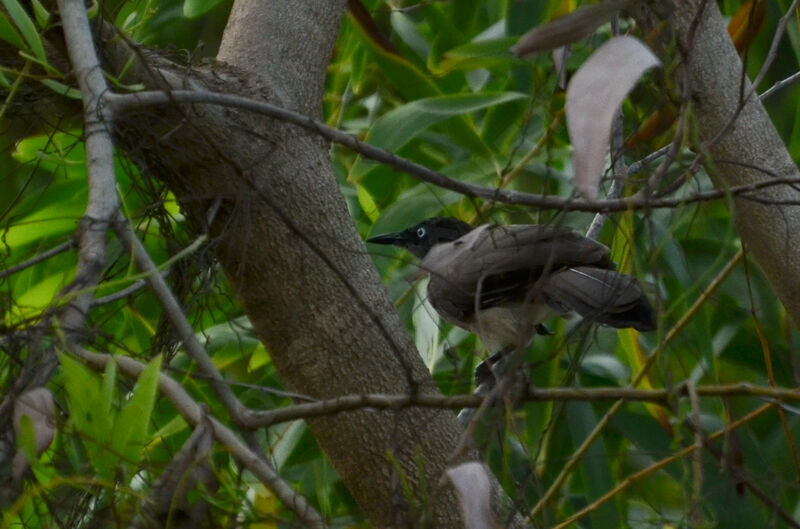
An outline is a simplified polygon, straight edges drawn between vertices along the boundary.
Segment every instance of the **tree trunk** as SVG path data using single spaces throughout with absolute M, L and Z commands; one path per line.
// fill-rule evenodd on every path
M 670 27 L 676 33 L 678 45 L 684 55 L 683 71 L 690 84 L 692 102 L 701 137 L 710 155 L 709 171 L 717 187 L 721 189 L 764 181 L 775 178 L 800 177 L 800 173 L 761 103 L 754 93 L 743 105 L 740 96 L 751 92 L 751 86 L 728 33 L 716 2 L 705 0 L 671 0 L 652 7 L 642 2 L 633 13 L 644 32 L 657 32 L 657 27 Z M 800 227 L 800 191 L 795 185 L 783 184 L 764 188 L 746 198 L 739 196 L 734 201 L 734 216 L 738 231 L 747 250 L 753 255 L 796 324 L 800 325 L 800 276 L 800 239 L 796 235 Z
M 121 145 L 151 175 L 166 181 L 192 219 L 200 225 L 214 199 L 223 199 L 212 228 L 217 256 L 288 389 L 318 398 L 365 393 L 435 393 L 439 392 L 413 345 L 352 222 L 332 170 L 328 144 L 316 136 L 280 122 L 236 110 L 209 106 L 172 106 L 133 112 L 117 122 Z M 433 521 L 437 527 L 460 527 L 461 523 L 453 491 L 435 487 L 462 434 L 452 410 L 412 409 L 352 412 L 309 420 L 312 432 L 368 518 L 377 526 L 419 524 L 423 505 L 433 505 Z M 143 82 L 150 87 L 197 87 L 272 101 L 318 116 L 326 72 L 345 2 L 310 0 L 287 3 L 243 0 L 236 2 L 220 52 L 222 62 L 186 77 L 185 69 L 150 56 L 150 67 L 134 66 L 126 76 L 127 82 Z M 112 70 L 120 70 L 127 55 L 109 41 L 106 56 Z M 400 486 L 400 477 L 412 485 L 414 497 L 406 498 Z

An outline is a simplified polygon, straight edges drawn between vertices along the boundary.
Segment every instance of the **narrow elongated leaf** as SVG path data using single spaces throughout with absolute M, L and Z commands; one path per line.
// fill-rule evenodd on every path
M 597 27 L 609 21 L 623 8 L 628 4 L 630 0 L 607 0 L 599 4 L 582 7 L 569 14 L 532 29 L 522 36 L 517 43 L 511 49 L 512 53 L 519 57 L 560 47 L 590 35 Z
M 447 51 L 442 56 L 442 60 L 437 64 L 432 66 L 433 72 L 437 74 L 445 74 L 457 69 L 468 70 L 491 67 L 500 64 L 522 62 L 509 53 L 509 47 L 515 39 L 510 37 L 496 39 L 470 42 Z
M 32 4 L 35 18 L 37 23 L 40 28 L 46 28 L 49 22 L 50 18 L 50 13 L 40 1 L 41 0 L 32 0 Z
M 105 395 L 100 378 L 94 373 L 77 361 L 65 355 L 60 355 L 64 383 L 69 399 L 70 422 L 79 433 L 88 458 L 97 473 L 105 479 L 109 479 L 113 475 L 118 457 L 107 450 L 108 445 L 114 424 L 114 418 L 108 410 L 110 403 L 106 402 Z
M 5 15 L 4 13 L 0 12 L 0 39 L 10 44 L 15 48 L 20 49 L 25 49 L 26 47 L 24 40 L 11 22 Z
M 52 90 L 56 93 L 63 96 L 76 100 L 81 100 L 81 94 L 79 90 L 75 89 L 64 84 L 60 82 L 50 79 L 42 79 L 40 82 L 48 88 Z
M 117 417 L 112 437 L 112 448 L 116 453 L 121 454 L 124 460 L 134 465 L 138 463 L 146 436 L 155 400 L 162 357 L 158 356 L 150 362 L 140 376 L 134 388 L 131 398 L 123 407 Z
M 375 201 L 367 189 L 363 186 L 356 184 L 357 196 L 359 204 L 364 212 L 370 220 L 370 221 L 375 222 L 380 215 L 380 211 Z
M 183 4 L 183 14 L 188 18 L 197 18 L 205 14 L 219 4 L 221 0 L 185 0 Z
M 597 188 L 603 172 L 613 119 L 621 103 L 644 72 L 661 63 L 644 44 L 632 37 L 624 36 L 612 39 L 599 48 L 575 74 L 569 83 L 566 99 L 566 112 L 568 129 L 573 146 L 574 179 L 577 188 L 586 198 L 593 199 L 597 196 Z
M 611 460 L 602 439 L 598 439 L 590 447 L 580 463 L 580 468 L 583 474 L 584 490 L 587 501 L 593 501 L 600 497 L 614 486 L 613 473 L 611 466 Z M 599 418 L 588 402 L 569 402 L 566 406 L 566 416 L 575 447 L 591 433 Z M 613 503 L 606 503 L 590 515 L 592 528 L 616 528 L 621 526 L 623 516 L 615 507 Z
M 475 94 L 461 94 L 421 99 L 399 107 L 387 113 L 377 120 L 370 130 L 367 138 L 370 144 L 392 151 L 397 150 L 429 127 L 452 117 L 466 114 L 495 105 L 527 98 L 526 94 L 515 92 L 503 92 L 501 93 Z M 373 164 L 360 158 L 351 171 L 351 178 L 360 179 Z
M 28 15 L 24 8 L 15 0 L 1 0 L 4 6 L 22 35 L 34 55 L 41 61 L 47 64 L 47 58 L 45 53 L 43 44 L 33 21 Z

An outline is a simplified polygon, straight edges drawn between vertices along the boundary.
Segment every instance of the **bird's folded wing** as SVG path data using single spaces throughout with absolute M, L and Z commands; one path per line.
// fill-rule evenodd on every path
M 524 269 L 529 270 L 557 270 L 566 266 L 594 265 L 603 268 L 614 267 L 609 258 L 609 249 L 601 243 L 584 237 L 570 229 L 545 225 L 521 225 L 497 226 L 483 225 L 453 242 L 437 245 L 430 251 L 421 264 L 423 269 L 433 274 L 448 275 L 455 272 L 467 279 Z
M 588 267 L 577 267 L 566 269 L 551 276 L 542 284 L 542 291 L 548 304 L 559 310 L 570 310 L 599 323 L 619 328 L 632 327 L 644 331 L 652 330 L 656 327 L 655 313 L 644 295 L 636 278 L 611 270 Z
M 571 266 L 589 265 L 601 268 L 613 268 L 607 247 L 593 240 L 588 239 L 569 229 L 544 225 L 523 225 L 495 226 L 483 225 L 455 241 L 434 246 L 421 263 L 421 268 L 432 275 L 429 290 L 432 304 L 447 303 L 452 311 L 471 314 L 476 307 L 476 294 L 479 294 L 477 308 L 497 305 L 510 298 L 523 299 L 540 276 L 547 275 Z

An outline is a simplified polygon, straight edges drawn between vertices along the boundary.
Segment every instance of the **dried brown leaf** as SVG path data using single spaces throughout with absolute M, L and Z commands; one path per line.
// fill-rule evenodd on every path
M 53 440 L 55 433 L 55 408 L 52 394 L 48 389 L 40 387 L 21 394 L 15 401 L 13 416 L 13 425 L 16 436 L 19 437 L 22 433 L 22 418 L 27 415 L 32 422 L 34 437 L 34 447 L 37 455 L 43 453 Z M 12 461 L 12 473 L 15 480 L 20 479 L 29 466 L 26 457 L 22 451 L 18 450 Z
M 573 76 L 567 89 L 566 102 L 567 125 L 573 148 L 574 184 L 586 199 L 596 199 L 598 186 L 603 172 L 614 116 L 624 99 L 645 71 L 660 64 L 655 55 L 640 41 L 630 36 L 614 37 L 597 49 Z
M 524 34 L 511 49 L 512 53 L 519 57 L 560 47 L 576 41 L 593 33 L 597 27 L 611 20 L 622 9 L 626 7 L 630 0 L 607 0 L 599 4 L 581 7 L 566 15 L 534 28 Z
M 468 462 L 449 468 L 446 472 L 448 477 L 453 484 L 458 498 L 465 529 L 492 529 L 496 526 L 490 504 L 491 492 L 491 484 L 488 472 L 484 464 L 477 462 Z

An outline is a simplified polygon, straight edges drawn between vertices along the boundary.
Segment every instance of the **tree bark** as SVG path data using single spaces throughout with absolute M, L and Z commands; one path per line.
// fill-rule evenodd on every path
M 669 27 L 676 33 L 678 46 L 684 55 L 682 72 L 687 76 L 691 89 L 691 98 L 701 138 L 708 149 L 710 173 L 715 184 L 720 189 L 784 177 L 798 178 L 800 173 L 761 103 L 755 93 L 742 104 L 741 95 L 751 93 L 751 85 L 729 36 L 716 2 L 705 0 L 672 0 L 653 6 L 641 2 L 634 11 L 634 17 L 645 32 L 657 33 L 657 27 Z M 800 229 L 800 192 L 795 185 L 785 184 L 765 188 L 747 198 L 735 198 L 733 213 L 738 231 L 747 250 L 753 255 L 796 324 L 800 325 L 800 276 L 800 239 L 796 235 Z
M 217 197 L 223 200 L 212 227 L 218 257 L 257 333 L 266 346 L 283 381 L 291 390 L 319 398 L 362 393 L 439 393 L 415 349 L 352 222 L 332 170 L 327 143 L 295 127 L 236 110 L 205 106 L 142 109 L 119 120 L 118 135 L 122 147 L 151 175 L 166 181 L 194 222 L 201 224 L 208 207 Z M 314 435 L 366 515 L 377 526 L 417 525 L 424 516 L 438 527 L 462 526 L 452 490 L 435 487 L 462 434 L 453 411 L 429 409 L 355 411 L 307 421 Z M 130 69 L 125 80 L 156 88 L 199 87 L 273 101 L 319 116 L 326 71 L 343 12 L 342 0 L 289 2 L 237 1 L 220 52 L 223 62 L 187 76 L 185 69 L 155 57 Z M 128 55 L 109 41 L 106 56 L 111 69 L 121 69 Z M 406 497 L 400 486 L 401 478 L 412 485 L 412 498 Z M 432 505 L 432 513 L 424 513 L 426 505 Z

